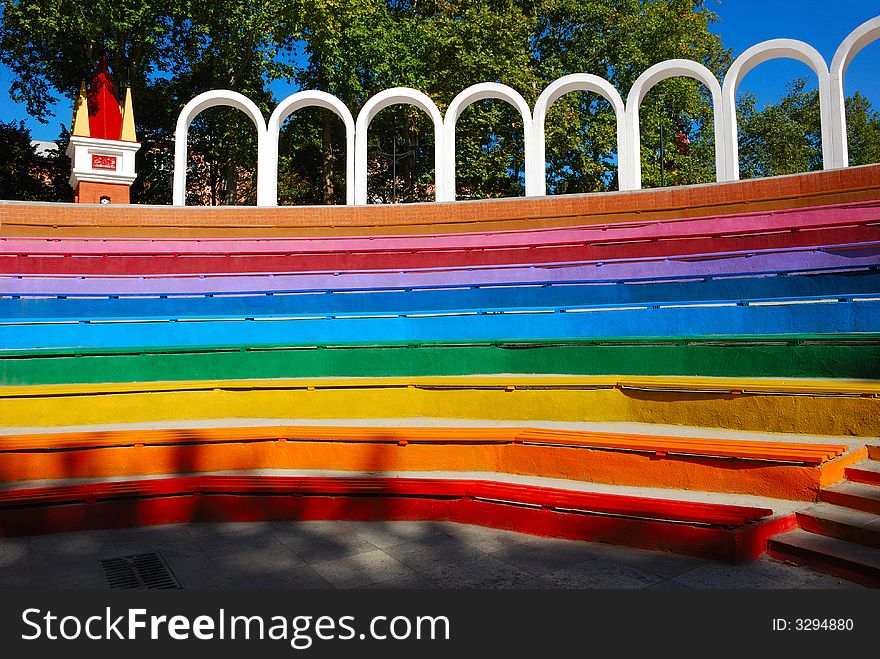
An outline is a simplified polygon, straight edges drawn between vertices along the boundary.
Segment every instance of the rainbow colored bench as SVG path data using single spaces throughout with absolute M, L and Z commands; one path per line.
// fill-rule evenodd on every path
M 475 480 L 412 478 L 342 478 L 205 475 L 179 478 L 155 479 L 0 491 L 0 528 L 4 535 L 26 535 L 69 530 L 95 529 L 199 521 L 236 521 L 348 519 L 353 520 L 444 520 L 478 524 L 543 535 L 662 549 L 736 562 L 750 559 L 762 551 L 768 537 L 791 526 L 791 515 L 773 517 L 770 509 L 585 492 Z
M 0 436 L 0 479 L 10 482 L 44 479 L 78 478 L 83 479 L 165 475 L 183 470 L 193 472 L 268 469 L 367 471 L 376 469 L 395 472 L 472 471 L 564 478 L 574 481 L 745 493 L 788 499 L 814 500 L 822 484 L 838 480 L 846 467 L 864 456 L 864 451 L 851 451 L 847 445 L 836 444 L 732 439 L 515 427 L 417 426 L 231 426 L 43 432 Z

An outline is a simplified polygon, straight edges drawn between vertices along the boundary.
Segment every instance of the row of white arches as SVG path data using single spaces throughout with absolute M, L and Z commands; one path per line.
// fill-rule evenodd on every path
M 255 124 L 258 135 L 257 206 L 277 206 L 278 140 L 282 123 L 296 111 L 306 107 L 318 107 L 332 111 L 344 122 L 346 137 L 346 204 L 367 204 L 367 141 L 369 124 L 379 111 L 397 103 L 417 106 L 430 117 L 435 131 L 436 201 L 454 201 L 456 188 L 455 161 L 456 123 L 462 112 L 472 103 L 489 98 L 506 101 L 519 111 L 524 127 L 526 197 L 546 195 L 545 119 L 552 104 L 568 92 L 587 91 L 600 95 L 610 103 L 617 117 L 618 177 L 620 190 L 641 189 L 640 130 L 639 109 L 646 94 L 658 83 L 670 77 L 690 77 L 704 84 L 710 90 L 713 106 L 717 181 L 739 180 L 739 164 L 735 99 L 740 80 L 757 65 L 772 59 L 787 58 L 801 61 L 812 69 L 818 79 L 823 160 L 824 169 L 846 167 L 849 163 L 844 100 L 844 79 L 849 64 L 859 51 L 880 37 L 880 15 L 864 23 L 848 35 L 837 50 L 830 68 L 817 50 L 801 40 L 773 39 L 751 47 L 736 59 L 724 77 L 723 87 L 709 69 L 694 61 L 682 59 L 668 60 L 652 66 L 634 82 L 625 102 L 611 82 L 587 73 L 566 75 L 550 84 L 538 98 L 533 113 L 524 98 L 508 85 L 484 82 L 467 88 L 455 97 L 443 117 L 431 98 L 419 90 L 398 87 L 382 91 L 367 101 L 356 118 L 338 98 L 321 91 L 303 91 L 294 94 L 277 105 L 267 124 L 259 108 L 246 96 L 227 90 L 206 91 L 189 102 L 180 113 L 176 127 L 173 205 L 185 205 L 188 129 L 195 116 L 213 106 L 231 106 L 244 112 Z

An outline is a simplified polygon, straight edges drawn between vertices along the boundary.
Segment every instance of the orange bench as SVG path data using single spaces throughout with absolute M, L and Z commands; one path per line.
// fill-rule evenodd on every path
M 632 434 L 568 430 L 508 427 L 408 427 L 317 426 L 272 426 L 123 430 L 0 435 L 0 452 L 46 451 L 135 446 L 149 446 L 212 443 L 283 441 L 311 441 L 406 444 L 411 443 L 453 444 L 516 444 L 546 446 L 560 446 L 615 451 L 630 451 L 666 455 L 679 455 L 760 460 L 818 465 L 842 455 L 849 449 L 846 445 L 684 437 L 650 434 Z

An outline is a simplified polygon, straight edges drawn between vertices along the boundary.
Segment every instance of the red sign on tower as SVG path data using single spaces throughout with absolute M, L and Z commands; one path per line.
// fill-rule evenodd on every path
M 92 155 L 92 169 L 98 169 L 111 170 L 115 171 L 117 168 L 117 156 L 97 155 Z

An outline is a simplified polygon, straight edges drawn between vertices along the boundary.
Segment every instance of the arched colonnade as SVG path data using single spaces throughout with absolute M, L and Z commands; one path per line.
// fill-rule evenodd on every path
M 318 107 L 335 113 L 344 123 L 346 135 L 346 204 L 367 204 L 367 149 L 369 125 L 378 112 L 394 104 L 410 104 L 425 112 L 433 122 L 435 142 L 436 201 L 454 201 L 456 188 L 455 158 L 456 124 L 462 112 L 474 102 L 487 99 L 505 100 L 519 112 L 524 126 L 525 164 L 525 194 L 530 197 L 546 195 L 545 120 L 552 104 L 567 93 L 578 91 L 594 92 L 610 102 L 617 118 L 619 189 L 636 190 L 641 188 L 639 109 L 648 91 L 665 78 L 688 76 L 707 86 L 713 102 L 717 181 L 739 180 L 736 95 L 741 80 L 756 66 L 773 59 L 786 58 L 803 62 L 817 75 L 820 100 L 823 164 L 825 169 L 848 167 L 844 85 L 847 68 L 859 51 L 880 37 L 880 15 L 862 24 L 846 37 L 834 55 L 830 68 L 817 50 L 805 42 L 789 39 L 774 39 L 757 44 L 737 57 L 724 77 L 723 87 L 709 69 L 694 61 L 682 59 L 669 60 L 653 65 L 635 81 L 625 101 L 609 81 L 588 73 L 565 75 L 545 88 L 532 110 L 523 97 L 509 86 L 491 82 L 472 85 L 453 98 L 444 116 L 430 97 L 418 90 L 400 87 L 384 90 L 367 100 L 356 119 L 339 99 L 322 91 L 300 91 L 281 101 L 267 123 L 258 107 L 244 95 L 228 90 L 208 91 L 193 98 L 181 111 L 176 126 L 173 189 L 173 205 L 185 206 L 188 128 L 197 115 L 212 106 L 229 106 L 240 110 L 254 122 L 258 138 L 257 206 L 277 206 L 278 141 L 281 125 L 290 115 L 305 107 Z

